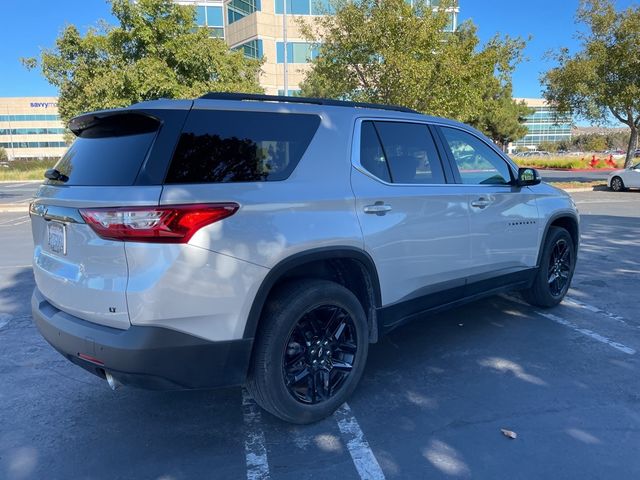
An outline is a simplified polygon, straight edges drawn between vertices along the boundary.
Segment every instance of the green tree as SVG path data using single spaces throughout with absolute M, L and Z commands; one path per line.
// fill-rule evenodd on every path
M 501 148 L 505 149 L 509 143 L 513 142 L 525 136 L 528 132 L 528 128 L 523 124 L 525 117 L 533 111 L 523 102 L 517 102 L 513 100 L 511 85 L 495 89 L 496 93 L 493 96 L 489 91 L 484 102 L 484 107 L 480 112 L 479 117 L 474 117 L 464 120 L 470 123 L 493 139 Z
M 539 143 L 538 148 L 539 150 L 544 151 L 552 152 L 553 153 L 558 151 L 559 147 L 559 142 L 545 141 L 543 141 Z
M 8 155 L 5 148 L 0 146 L 0 161 L 4 162 L 8 161 Z
M 606 138 L 602 135 L 594 134 L 587 137 L 584 146 L 586 151 L 597 152 L 603 151 L 607 149 L 607 145 Z
M 262 92 L 258 79 L 262 61 L 245 58 L 242 52 L 230 50 L 223 40 L 209 38 L 207 30 L 196 27 L 194 8 L 177 5 L 170 0 L 110 0 L 113 15 L 118 21 L 118 25 L 110 25 L 103 21 L 82 36 L 76 26 L 68 25 L 57 39 L 55 48 L 43 50 L 39 63 L 35 58 L 23 59 L 25 66 L 32 69 L 40 63 L 44 77 L 60 90 L 59 111 L 64 121 L 84 111 L 126 106 L 139 101 L 162 98 L 192 98 L 210 91 Z
M 574 137 L 573 142 L 576 147 L 581 151 L 594 152 L 604 151 L 608 148 L 612 148 L 609 143 L 608 138 L 610 138 L 606 135 L 598 133 L 589 133 Z M 627 136 L 626 135 L 628 141 L 628 134 Z
M 454 32 L 444 31 L 451 20 L 446 8 L 453 2 L 441 1 L 438 10 L 419 0 L 412 6 L 404 0 L 360 0 L 356 2 L 337 0 L 333 5 L 336 14 L 301 21 L 301 29 L 304 37 L 317 46 L 319 55 L 312 61 L 312 67 L 301 86 L 303 95 L 328 97 L 376 103 L 388 103 L 406 106 L 428 114 L 453 118 L 470 123 L 480 128 L 500 142 L 515 139 L 527 132 L 515 126 L 523 111 L 511 98 L 511 75 L 514 67 L 521 59 L 524 40 L 495 37 L 481 46 L 472 22 L 465 22 Z
M 640 6 L 632 6 L 623 11 L 616 11 L 613 0 L 581 0 L 576 19 L 586 26 L 586 31 L 578 33 L 582 45 L 580 51 L 571 55 L 568 49 L 563 49 L 554 56 L 559 65 L 546 73 L 542 78 L 546 99 L 557 106 L 560 112 L 572 112 L 598 123 L 605 123 L 613 117 L 630 128 L 625 166 L 629 166 L 633 163 L 634 152 L 638 144 L 638 131 L 640 127 L 640 71 L 638 60 L 640 53 Z

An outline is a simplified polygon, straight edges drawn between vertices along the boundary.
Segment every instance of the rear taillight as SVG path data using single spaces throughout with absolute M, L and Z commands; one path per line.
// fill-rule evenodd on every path
M 234 203 L 218 203 L 214 204 L 182 205 L 150 207 L 125 207 L 81 209 L 80 213 L 90 227 L 101 237 L 107 239 L 126 241 L 162 243 L 187 243 L 200 228 L 233 215 L 240 207 Z

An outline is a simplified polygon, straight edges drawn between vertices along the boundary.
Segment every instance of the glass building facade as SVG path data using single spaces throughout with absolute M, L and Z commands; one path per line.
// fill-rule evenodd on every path
M 558 116 L 555 108 L 542 99 L 514 99 L 517 101 L 524 101 L 527 106 L 534 111 L 526 118 L 524 124 L 529 130 L 526 136 L 512 144 L 512 148 L 529 149 L 537 149 L 542 142 L 557 142 L 565 140 L 571 140 L 572 134 L 572 118 L 569 116 Z
M 318 50 L 313 44 L 306 42 L 299 24 L 299 16 L 312 16 L 332 14 L 331 0 L 173 0 L 178 4 L 195 6 L 197 11 L 197 22 L 200 27 L 210 29 L 212 37 L 224 38 L 229 46 L 235 50 L 241 50 L 249 58 L 263 59 L 262 73 L 260 77 L 260 83 L 268 94 L 299 94 L 299 85 L 310 67 L 310 63 L 318 54 Z M 451 19 L 445 30 L 456 31 L 458 24 L 459 7 L 457 0 L 454 6 L 447 11 Z M 425 0 L 435 9 L 440 8 L 441 0 Z M 285 76 L 285 33 L 287 29 L 286 42 L 287 73 Z M 418 0 L 406 0 L 411 6 Z
M 224 5 L 222 0 L 196 0 L 192 1 L 186 0 L 179 0 L 174 2 L 181 5 L 195 6 L 196 10 L 196 21 L 199 27 L 209 29 L 209 37 L 225 39 L 224 16 Z
M 19 159 L 58 158 L 63 154 L 67 146 L 64 139 L 66 130 L 58 114 L 58 108 L 57 98 L 53 97 L 10 97 L 8 98 L 0 98 L 0 147 L 4 148 L 10 160 Z

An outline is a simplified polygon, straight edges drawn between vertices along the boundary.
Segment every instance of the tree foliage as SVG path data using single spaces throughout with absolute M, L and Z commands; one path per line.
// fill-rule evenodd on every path
M 575 135 L 570 139 L 563 140 L 555 142 L 542 142 L 538 145 L 538 149 L 552 152 L 559 151 L 570 151 L 593 152 L 608 150 L 626 150 L 630 134 L 626 131 L 612 131 L 614 132 L 600 133 L 594 132 Z
M 480 110 L 478 116 L 470 118 L 467 122 L 484 132 L 504 149 L 508 144 L 523 137 L 528 133 L 528 129 L 523 123 L 527 115 L 531 114 L 532 110 L 522 101 L 518 102 L 513 100 L 511 85 L 507 85 L 499 89 L 492 95 L 486 95 L 484 102 L 484 108 Z
M 428 114 L 452 118 L 473 124 L 500 142 L 518 139 L 527 132 L 516 124 L 525 111 L 511 99 L 511 75 L 515 66 L 521 59 L 524 41 L 520 39 L 494 37 L 481 47 L 474 25 L 469 22 L 464 23 L 454 32 L 445 31 L 450 19 L 447 9 L 454 3 L 442 1 L 436 10 L 425 2 L 419 1 L 412 6 L 404 0 L 360 0 L 356 1 L 336 0 L 333 4 L 335 15 L 317 17 L 310 21 L 302 21 L 301 29 L 305 38 L 317 46 L 319 54 L 312 62 L 312 68 L 302 84 L 302 94 L 308 96 L 320 96 L 376 103 L 386 103 L 406 106 Z
M 43 51 L 39 62 L 45 78 L 60 90 L 59 111 L 65 121 L 84 111 L 121 107 L 140 101 L 162 98 L 192 98 L 210 91 L 262 92 L 257 79 L 262 62 L 245 58 L 241 51 L 231 51 L 223 40 L 209 38 L 207 29 L 196 27 L 194 8 L 177 5 L 170 0 L 110 0 L 112 12 L 119 24 L 114 26 L 102 21 L 83 36 L 75 25 L 66 26 L 58 38 L 54 48 Z M 28 69 L 37 66 L 38 60 L 32 58 L 22 60 Z
M 5 148 L 1 146 L 0 147 L 0 160 L 1 162 L 5 162 L 8 161 L 8 155 Z
M 541 78 L 545 88 L 544 97 L 557 106 L 560 112 L 572 112 L 598 123 L 605 123 L 613 117 L 631 129 L 628 142 L 625 166 L 631 166 L 638 141 L 638 131 L 640 127 L 640 55 L 640 6 L 630 7 L 623 11 L 616 11 L 613 0 L 581 0 L 576 19 L 587 27 L 585 32 L 579 34 L 581 49 L 572 55 L 567 48 L 554 55 L 558 63 L 557 67 L 550 70 Z

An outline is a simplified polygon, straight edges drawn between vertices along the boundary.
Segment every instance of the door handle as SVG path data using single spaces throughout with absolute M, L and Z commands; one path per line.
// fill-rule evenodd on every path
M 478 208 L 483 209 L 490 205 L 492 203 L 489 199 L 482 197 L 479 198 L 471 202 L 470 205 L 475 208 Z
M 392 210 L 391 205 L 385 204 L 380 201 L 372 205 L 368 205 L 363 208 L 364 212 L 368 214 L 384 215 L 388 212 Z

